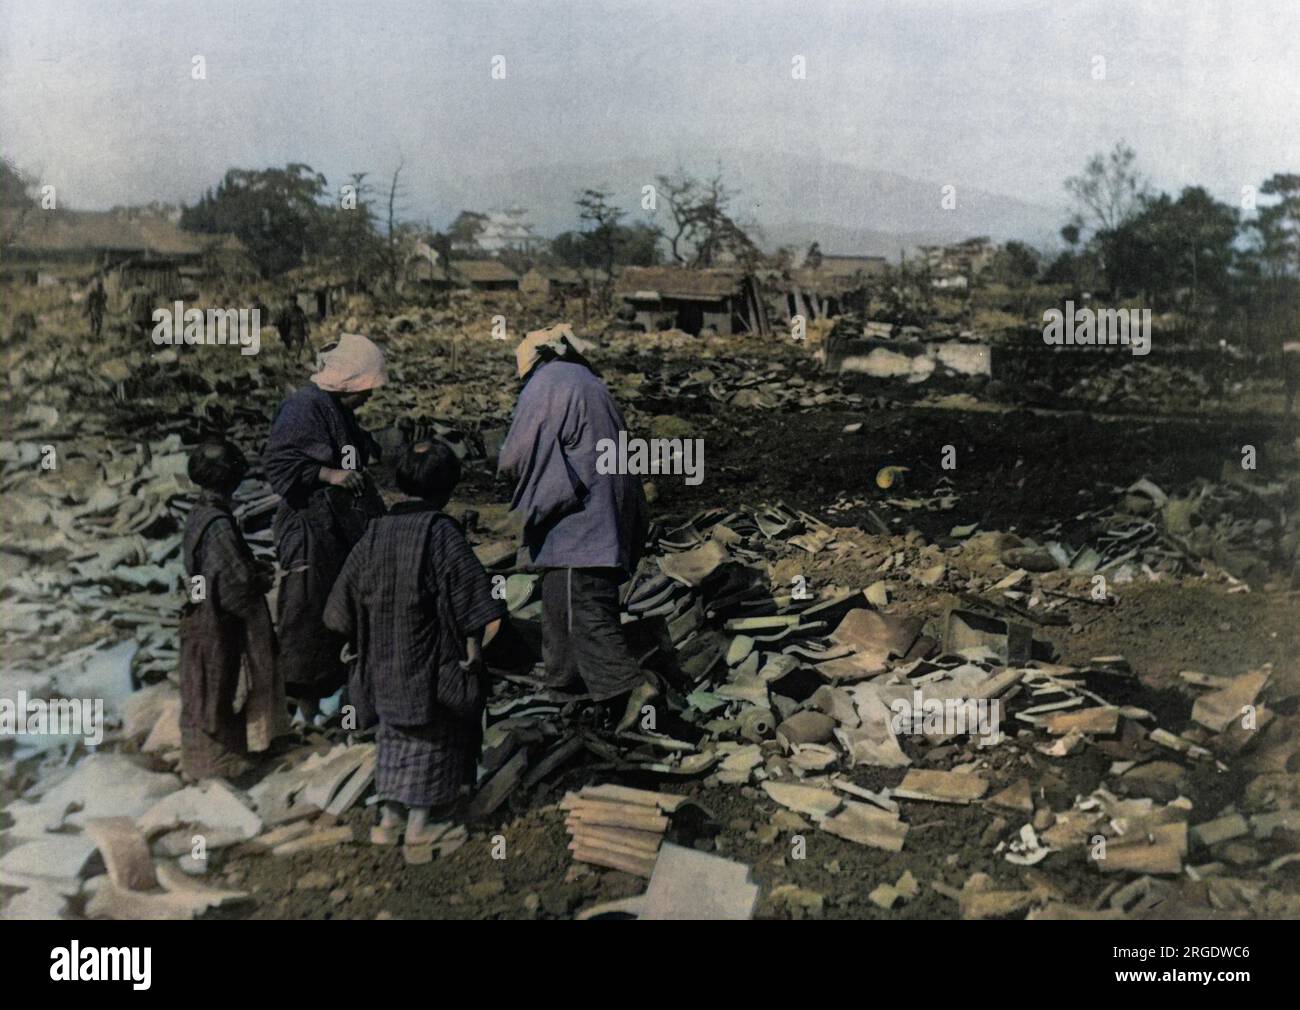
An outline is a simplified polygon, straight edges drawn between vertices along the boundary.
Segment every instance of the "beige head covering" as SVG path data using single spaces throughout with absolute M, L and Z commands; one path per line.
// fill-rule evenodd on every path
M 321 389 L 329 392 L 350 393 L 379 388 L 387 383 L 386 362 L 384 352 L 368 338 L 360 334 L 344 333 L 332 348 L 325 350 L 318 358 L 318 371 L 309 378 Z
M 570 325 L 566 323 L 559 323 L 549 328 L 529 332 L 516 348 L 517 373 L 521 378 L 527 375 L 541 357 L 544 348 L 560 359 L 574 352 L 582 353 L 589 349 L 590 343 L 575 336 Z

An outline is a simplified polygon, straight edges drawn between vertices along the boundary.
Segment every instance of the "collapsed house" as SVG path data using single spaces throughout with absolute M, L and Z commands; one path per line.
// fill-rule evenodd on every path
M 649 331 L 675 328 L 694 335 L 709 331 L 722 335 L 746 333 L 766 334 L 770 332 L 767 310 L 758 281 L 753 275 L 739 271 L 714 269 L 690 270 L 678 267 L 628 267 L 619 275 L 615 290 L 635 324 Z
M 310 318 L 324 320 L 346 308 L 350 296 L 362 287 L 341 271 L 309 266 L 295 269 L 290 275 L 293 297 Z
M 451 263 L 451 270 L 456 286 L 469 288 L 480 291 L 519 291 L 520 277 L 498 260 L 456 260 Z
M 995 364 L 995 347 L 972 332 L 934 327 L 927 330 L 913 326 L 899 326 L 883 321 L 867 321 L 852 317 L 844 317 L 837 321 L 826 343 L 818 352 L 824 368 L 829 372 L 854 373 L 877 379 L 901 379 L 911 384 L 924 382 L 934 377 L 993 377 Z
M 823 255 L 817 265 L 793 269 L 772 278 L 770 282 L 779 316 L 788 322 L 796 315 L 807 319 L 824 319 L 850 312 L 865 312 L 869 301 L 871 280 L 883 275 L 887 266 L 884 257 Z
M 574 268 L 561 266 L 532 267 L 520 278 L 519 289 L 523 294 L 538 297 L 581 297 L 592 287 L 580 272 Z
M 1000 248 L 986 237 L 975 237 L 950 245 L 923 245 L 918 247 L 922 259 L 932 274 L 931 286 L 938 290 L 964 291 L 970 286 L 971 280 L 988 268 Z
M 440 254 L 424 242 L 420 242 L 406 257 L 402 264 L 398 284 L 398 291 L 444 290 L 452 286 Z
M 64 283 L 82 286 L 97 276 L 102 277 L 109 299 L 119 305 L 133 289 L 144 288 L 157 299 L 181 299 L 194 297 L 207 277 L 220 274 L 241 274 L 249 272 L 243 244 L 232 235 L 203 235 L 182 231 L 169 217 L 149 210 L 126 209 L 103 212 L 59 210 L 32 210 L 12 225 L 12 239 L 5 250 L 4 276 L 32 285 L 48 286 Z
M 412 255 L 403 266 L 400 289 L 408 291 L 419 290 L 442 293 L 457 289 L 469 289 L 486 292 L 520 291 L 520 276 L 498 260 L 455 260 L 445 263 L 426 255 Z

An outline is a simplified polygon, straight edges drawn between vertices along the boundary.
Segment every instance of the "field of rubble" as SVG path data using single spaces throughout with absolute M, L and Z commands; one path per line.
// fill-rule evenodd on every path
M 625 592 L 625 626 L 639 653 L 669 687 L 635 732 L 616 736 L 536 679 L 540 608 L 533 576 L 515 570 L 506 483 L 495 476 L 494 457 L 514 405 L 513 342 L 492 339 L 492 315 L 504 312 L 514 335 L 554 320 L 544 305 L 458 294 L 448 306 L 381 311 L 362 299 L 313 331 L 315 343 L 352 328 L 384 344 L 391 381 L 360 414 L 392 456 L 413 435 L 435 431 L 463 448 L 467 475 L 452 504 L 485 566 L 504 577 L 512 625 L 487 647 L 495 678 L 477 790 L 465 826 L 448 827 L 429 866 L 366 843 L 374 744 L 332 722 L 285 739 L 246 781 L 183 787 L 178 775 L 177 639 L 181 526 L 194 493 L 185 476 L 185 447 L 215 431 L 239 441 L 255 465 L 236 509 L 254 551 L 269 559 L 274 498 L 255 463 L 275 407 L 310 371 L 270 337 L 255 358 L 221 346 L 142 348 L 114 330 L 90 346 L 77 308 L 38 292 L 25 294 L 38 329 L 7 344 L 3 464 L 3 698 L 103 697 L 110 730 L 94 749 L 77 739 L 5 740 L 0 755 L 0 915 L 19 918 L 553 918 L 626 913 L 645 890 L 662 840 L 747 866 L 759 918 L 1287 918 L 1300 916 L 1300 666 L 1297 661 L 1296 432 L 1274 375 L 1245 376 L 1217 393 L 1151 356 L 1100 372 L 1024 382 L 937 375 L 921 384 L 827 370 L 828 326 L 803 341 L 630 332 L 603 318 L 573 322 L 637 436 L 704 439 L 704 480 L 696 487 L 669 473 L 647 478 L 653 523 L 646 557 Z M 896 732 L 898 704 L 941 709 L 945 701 L 992 704 L 996 724 L 960 734 L 917 716 Z M 720 876 L 717 893 L 745 904 L 746 883 Z

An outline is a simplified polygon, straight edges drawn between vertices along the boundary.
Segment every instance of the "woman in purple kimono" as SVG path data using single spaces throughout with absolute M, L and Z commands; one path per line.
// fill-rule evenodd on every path
M 581 353 L 581 344 L 564 323 L 551 329 L 529 333 L 516 350 L 517 370 L 524 383 L 499 460 L 500 473 L 518 479 L 510 508 L 522 526 L 521 565 L 542 571 L 543 655 L 548 681 L 557 688 L 580 680 L 594 701 L 617 704 L 627 698 L 617 730 L 630 729 L 642 706 L 659 693 L 654 675 L 640 668 L 621 629 L 618 590 L 636 568 L 647 530 L 647 508 L 640 479 L 634 475 L 598 472 L 598 444 L 603 438 L 617 441 L 626 424 L 616 403 Z
M 386 380 L 385 354 L 365 336 L 344 333 L 337 345 L 322 352 L 322 366 L 308 384 L 285 400 L 274 418 L 263 461 L 268 479 L 282 499 L 273 526 L 281 577 L 277 602 L 277 629 L 281 646 L 281 667 L 286 689 L 309 721 L 317 715 L 320 699 L 335 693 L 345 682 L 345 668 L 340 658 L 341 638 L 327 629 L 321 619 L 328 595 L 353 545 L 360 539 L 368 520 L 383 513 L 382 500 L 364 468 L 380 453 L 377 445 L 353 414 Z

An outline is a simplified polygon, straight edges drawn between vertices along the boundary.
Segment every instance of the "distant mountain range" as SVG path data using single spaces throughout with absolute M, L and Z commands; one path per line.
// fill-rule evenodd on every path
M 984 235 L 1000 242 L 1015 238 L 1039 246 L 1052 243 L 1065 217 L 1064 208 L 1051 208 L 965 186 L 960 180 L 950 180 L 956 188 L 956 208 L 942 208 L 943 182 L 921 180 L 885 171 L 783 155 L 726 152 L 685 163 L 696 176 L 710 175 L 720 162 L 724 181 L 739 196 L 732 207 L 738 220 L 759 225 L 763 246 L 770 250 L 782 245 L 801 248 L 816 240 L 824 253 L 885 255 L 896 259 L 902 249 Z M 583 188 L 599 186 L 613 191 L 613 200 L 629 212 L 627 221 L 669 219 L 662 200 L 657 215 L 641 210 L 642 186 L 654 183 L 655 175 L 673 172 L 677 163 L 630 158 L 589 163 L 569 162 L 457 175 L 434 183 L 434 205 L 420 211 L 440 227 L 462 209 L 495 210 L 517 205 L 526 208 L 538 234 L 548 237 L 579 226 L 574 199 Z

